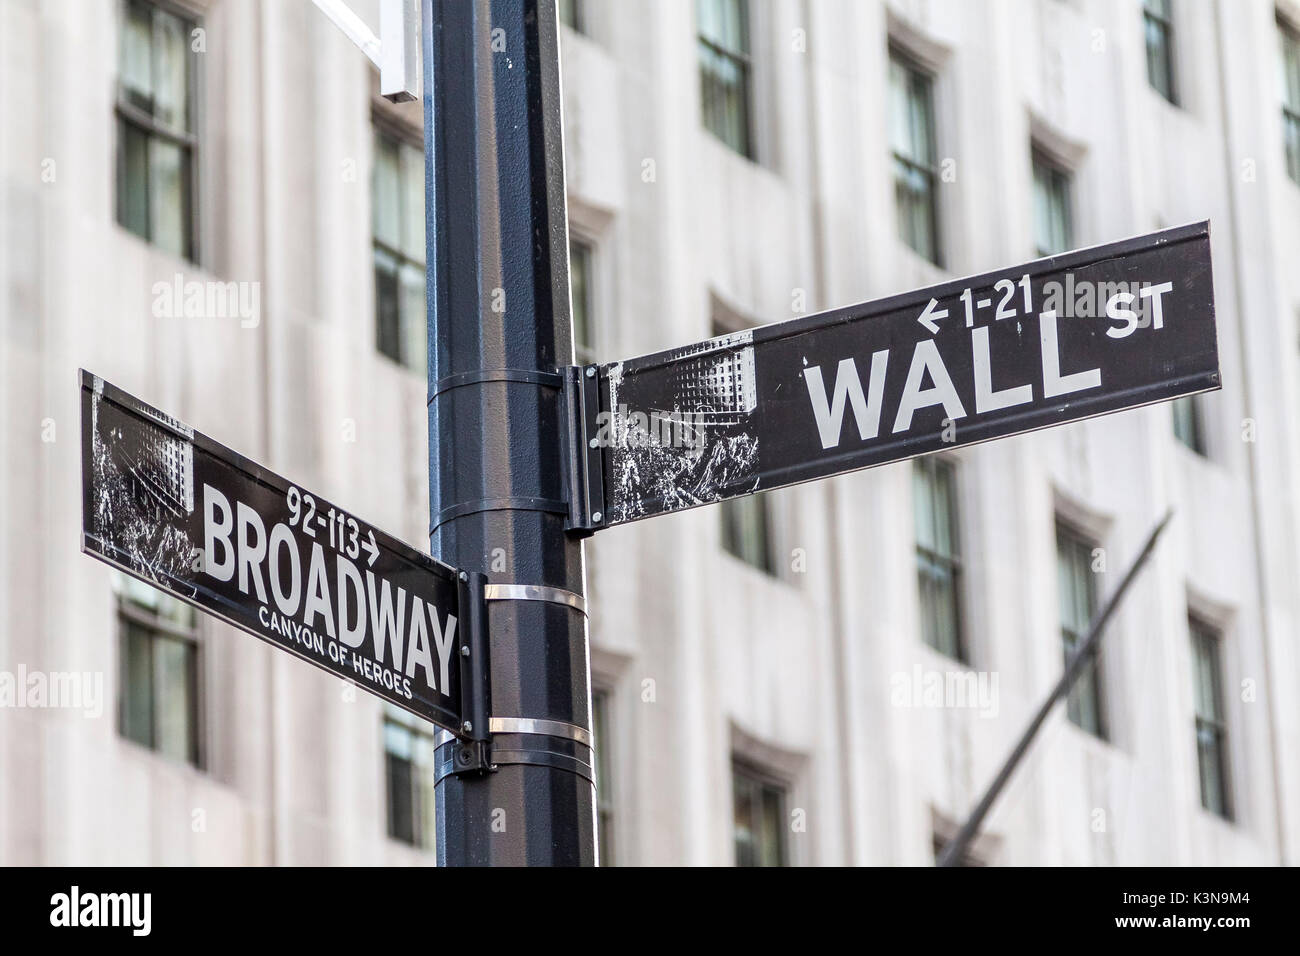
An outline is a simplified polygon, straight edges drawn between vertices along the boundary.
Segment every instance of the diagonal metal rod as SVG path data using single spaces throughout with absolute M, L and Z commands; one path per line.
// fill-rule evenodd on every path
M 373 31 L 347 4 L 344 0 L 313 0 L 315 6 L 323 12 L 367 57 L 376 68 L 381 67 L 381 45 L 380 40 Z
M 953 866 L 962 860 L 991 808 L 1027 751 L 1054 705 L 1068 693 L 1084 667 L 1095 655 L 1107 624 L 1133 581 L 1153 551 L 1159 537 L 1173 516 L 1171 509 L 1151 532 L 1144 546 L 1101 611 L 1092 622 L 1088 635 L 1070 659 L 1062 675 L 977 805 L 955 836 L 945 844 L 935 865 L 942 867 Z

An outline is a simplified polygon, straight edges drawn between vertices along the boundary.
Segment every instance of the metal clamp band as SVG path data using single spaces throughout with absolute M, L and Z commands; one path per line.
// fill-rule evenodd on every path
M 497 510 L 511 510 L 532 511 L 568 515 L 569 507 L 567 502 L 556 499 L 529 497 L 504 497 L 479 499 L 460 503 L 444 509 L 440 512 L 437 520 L 429 529 L 430 534 L 434 533 L 440 526 L 448 521 L 471 514 Z
M 503 600 L 518 601 L 540 601 L 558 604 L 572 608 L 587 615 L 585 599 L 577 593 L 564 589 L 539 585 L 503 584 L 489 584 L 485 586 L 484 592 L 486 600 L 491 601 Z
M 537 718 L 503 717 L 493 717 L 488 720 L 490 733 L 513 733 L 551 736 L 569 739 L 589 747 L 593 747 L 593 738 L 591 732 L 585 728 L 568 722 Z M 444 729 L 439 729 L 435 734 L 435 747 L 457 740 L 453 733 Z
M 505 765 L 523 765 L 544 766 L 573 773 L 595 784 L 594 768 L 588 760 L 570 754 L 547 750 L 543 748 L 518 749 L 493 751 L 490 758 L 489 771 L 495 771 Z M 434 775 L 435 787 L 457 770 L 454 764 L 456 748 L 452 747 L 449 751 L 441 753 L 435 758 Z
M 563 377 L 559 373 L 536 370 L 506 368 L 473 370 L 443 377 L 434 384 L 426 404 L 431 404 L 433 400 L 443 393 L 463 386 L 490 382 L 532 384 L 557 390 L 562 387 Z
M 502 750 L 493 752 L 492 761 L 495 766 L 518 764 L 550 767 L 555 769 L 568 771 L 584 778 L 594 784 L 594 769 L 590 763 L 572 755 L 542 750 Z
M 489 728 L 492 733 L 516 733 L 554 736 L 571 739 L 589 747 L 594 746 L 591 732 L 584 728 L 568 722 L 535 718 L 501 717 L 491 717 L 489 723 Z

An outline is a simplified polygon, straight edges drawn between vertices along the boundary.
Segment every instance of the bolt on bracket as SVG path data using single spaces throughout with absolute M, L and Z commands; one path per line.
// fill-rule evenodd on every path
M 491 712 L 490 665 L 490 645 L 486 594 L 487 576 L 480 572 L 460 571 L 459 579 L 462 637 L 458 659 L 460 679 L 462 725 L 456 730 L 450 772 L 457 775 L 490 772 L 496 769 L 491 760 L 491 737 L 489 716 Z
M 599 427 L 601 374 L 599 366 L 593 364 L 585 366 L 569 366 L 562 369 L 565 430 L 565 483 L 569 506 L 566 530 L 574 536 L 588 537 L 604 525 L 606 505 L 604 494 L 604 451 L 598 441 Z

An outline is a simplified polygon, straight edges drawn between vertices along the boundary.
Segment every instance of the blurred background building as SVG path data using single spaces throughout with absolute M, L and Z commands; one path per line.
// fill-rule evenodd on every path
M 1049 723 L 971 852 L 976 864 L 1272 864 L 1300 859 L 1300 517 L 1293 503 L 1300 472 L 1300 1 L 1276 0 L 563 0 L 561 35 L 575 328 L 582 359 L 611 360 L 1194 220 L 1211 219 L 1223 391 L 603 532 L 587 545 L 603 858 L 615 864 L 927 864 L 985 786 L 1151 526 L 1171 507 L 1177 516 L 1111 630 L 1100 663 Z M 307 0 L 0 0 L 0 671 L 103 673 L 103 716 L 72 709 L 0 708 L 0 863 L 432 863 L 431 729 L 241 633 L 166 599 L 81 554 L 77 368 L 85 367 L 421 548 L 427 547 L 421 108 L 384 103 L 367 60 Z M 253 310 L 171 301 L 163 287 L 216 282 Z M 377 25 L 376 0 L 352 0 Z

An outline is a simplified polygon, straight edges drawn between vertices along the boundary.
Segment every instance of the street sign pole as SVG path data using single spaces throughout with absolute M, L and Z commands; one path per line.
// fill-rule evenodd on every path
M 485 572 L 490 641 L 491 725 L 464 728 L 460 739 L 443 738 L 437 760 L 437 852 L 442 865 L 594 865 L 596 856 L 593 756 L 581 541 L 567 534 L 561 367 L 572 361 L 555 0 L 494 0 L 490 4 L 425 1 L 422 14 L 426 189 L 430 493 L 430 546 L 433 554 L 456 567 Z

